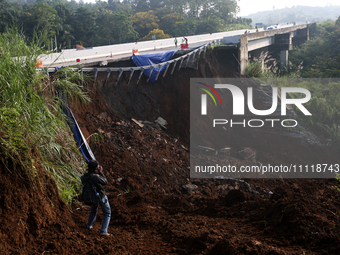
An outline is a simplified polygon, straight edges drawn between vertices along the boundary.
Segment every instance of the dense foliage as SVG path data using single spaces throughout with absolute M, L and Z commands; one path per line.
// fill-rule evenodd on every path
M 302 62 L 303 69 L 301 71 L 301 77 L 321 77 L 325 78 L 334 77 L 340 77 L 340 16 L 335 22 L 331 21 L 328 21 L 317 24 L 310 25 L 310 34 L 311 40 L 310 40 L 299 47 L 290 52 L 290 58 L 292 70 L 293 70 Z
M 295 70 L 297 65 L 302 66 L 300 77 L 307 78 L 326 78 L 324 79 L 313 79 L 313 81 L 306 82 L 301 86 L 308 88 L 312 95 L 312 99 L 308 104 L 309 108 L 313 114 L 313 118 L 310 120 L 311 124 L 325 131 L 338 141 L 340 141 L 340 82 L 338 78 L 340 78 L 340 16 L 335 22 L 330 21 L 309 25 L 311 39 L 299 47 L 295 48 L 290 54 L 291 66 L 291 73 Z M 334 79 L 327 79 L 329 78 L 336 78 Z
M 87 47 L 144 40 L 149 39 L 151 30 L 155 32 L 156 39 L 171 37 L 223 31 L 232 29 L 249 28 L 252 19 L 235 18 L 238 11 L 236 0 L 214 0 L 210 1 L 198 0 L 122 0 L 97 1 L 93 4 L 86 4 L 82 1 L 53 0 L 0 0 L 0 33 L 13 26 L 21 29 L 26 36 L 32 37 L 34 32 L 49 31 L 46 47 L 53 49 L 74 48 L 76 44 L 81 44 Z
M 31 183 L 37 182 L 38 176 L 42 169 L 51 173 L 58 186 L 60 194 L 67 203 L 80 191 L 80 174 L 83 170 L 83 160 L 76 146 L 69 128 L 61 112 L 60 106 L 63 102 L 55 93 L 57 87 L 66 93 L 70 99 L 77 98 L 83 102 L 90 101 L 81 85 L 74 83 L 80 80 L 81 74 L 67 69 L 62 69 L 49 80 L 45 74 L 36 71 L 36 58 L 43 53 L 41 45 L 42 38 L 33 37 L 29 42 L 16 31 L 0 34 L 0 159 L 7 168 L 7 170 Z
M 270 57 L 267 53 L 247 66 L 246 77 L 266 78 L 262 82 L 275 85 L 279 87 L 302 87 L 308 89 L 312 95 L 311 100 L 304 105 L 312 114 L 312 116 L 300 116 L 305 120 L 305 124 L 312 125 L 340 143 L 340 51 L 340 16 L 335 22 L 330 20 L 320 23 L 309 24 L 310 40 L 295 48 L 289 52 L 289 66 L 283 67 L 278 60 L 271 61 Z M 293 97 L 302 95 L 291 94 L 292 98 Z M 261 67 L 263 62 L 265 68 Z

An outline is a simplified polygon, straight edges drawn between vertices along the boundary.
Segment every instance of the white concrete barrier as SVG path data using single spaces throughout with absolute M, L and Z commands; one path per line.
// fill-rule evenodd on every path
M 156 49 L 164 49 L 175 46 L 174 42 L 174 38 L 169 38 L 167 39 L 163 39 L 152 41 L 144 41 L 136 43 L 129 43 L 114 45 L 110 45 L 90 48 L 85 50 L 77 49 L 64 50 L 60 53 L 54 53 L 47 55 L 43 55 L 39 57 L 39 60 L 42 60 L 45 67 L 51 64 L 55 64 L 69 62 L 75 62 L 77 58 L 81 60 L 105 57 L 115 56 L 125 54 L 132 54 L 132 49 L 138 49 L 139 52 L 148 51 Z M 245 30 L 237 30 L 239 31 L 234 31 L 209 34 L 190 36 L 185 36 L 188 40 L 189 44 L 202 42 L 202 43 L 212 41 L 223 38 L 224 36 L 229 35 L 229 36 L 234 35 L 243 34 Z M 176 37 L 181 42 L 182 37 Z
M 156 49 L 164 49 L 175 46 L 174 38 L 170 38 L 166 39 L 162 39 L 153 41 L 144 41 L 136 43 L 130 43 L 111 45 L 89 48 L 85 50 L 78 49 L 74 49 L 64 50 L 60 53 L 54 53 L 47 55 L 42 55 L 37 59 L 43 61 L 43 66 L 48 66 L 52 64 L 64 64 L 68 62 L 75 62 L 78 58 L 80 61 L 87 60 L 97 58 L 102 58 L 107 57 L 120 55 L 125 54 L 132 54 L 132 49 L 138 49 L 139 53 Z M 245 29 L 241 30 L 208 34 L 189 36 L 185 36 L 188 40 L 189 44 L 202 42 L 202 44 L 211 41 L 220 40 L 227 36 L 231 36 L 244 34 Z M 251 33 L 256 32 L 255 28 L 254 30 L 247 30 Z M 182 37 L 177 37 L 180 44 Z
M 105 82 L 106 83 L 111 73 L 112 72 L 117 72 L 118 70 L 119 74 L 116 80 L 115 85 L 117 85 L 121 76 L 123 72 L 130 72 L 130 76 L 128 81 L 128 85 L 129 84 L 133 75 L 135 71 L 140 71 L 139 77 L 136 84 L 138 84 L 140 80 L 144 70 L 151 69 L 151 71 L 147 80 L 149 81 L 152 71 L 155 67 L 160 67 L 156 77 L 156 82 L 158 78 L 162 67 L 162 66 L 166 66 L 163 76 L 164 78 L 166 74 L 170 65 L 173 64 L 173 67 L 171 73 L 172 75 L 173 73 L 178 61 L 180 64 L 178 70 L 182 67 L 186 67 L 191 59 L 192 62 L 199 61 L 201 52 L 206 50 L 207 45 L 203 45 L 188 53 L 175 59 L 170 60 L 162 63 L 151 65 L 146 66 L 128 67 L 118 67 L 98 68 L 94 67 L 86 68 L 71 68 L 72 70 L 81 72 L 81 76 L 83 77 L 83 72 L 95 72 L 94 80 L 96 80 L 98 72 L 107 72 L 107 78 Z M 54 67 L 43 67 L 37 69 L 39 72 L 43 72 L 47 74 L 56 72 L 58 68 Z M 182 66 L 185 58 L 186 62 L 185 66 Z

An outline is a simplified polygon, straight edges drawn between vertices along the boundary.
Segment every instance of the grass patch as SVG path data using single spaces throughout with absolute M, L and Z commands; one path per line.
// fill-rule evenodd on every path
M 35 165 L 37 161 L 44 169 L 52 174 L 57 183 L 60 195 L 68 204 L 80 190 L 80 175 L 82 171 L 84 162 L 77 148 L 60 108 L 63 102 L 57 95 L 56 91 L 61 90 L 70 99 L 85 103 L 90 100 L 82 86 L 76 83 L 81 79 L 80 73 L 67 69 L 63 69 L 56 73 L 53 79 L 49 79 L 45 74 L 37 73 L 35 64 L 38 56 L 44 53 L 42 39 L 35 36 L 30 43 L 20 34 L 16 31 L 11 31 L 0 35 L 0 152 L 3 156 L 2 160 L 8 171 L 18 175 L 28 181 L 35 183 L 37 174 Z
M 275 76 L 275 72 L 277 71 L 277 63 L 276 59 L 269 55 L 269 52 L 261 52 L 260 56 L 257 58 L 253 58 L 253 60 L 249 63 L 248 64 L 246 68 L 245 77 L 250 78 L 262 78 Z
M 245 76 L 248 78 L 260 78 L 264 76 L 264 70 L 262 68 L 262 63 L 260 62 L 252 62 L 247 65 L 246 70 Z

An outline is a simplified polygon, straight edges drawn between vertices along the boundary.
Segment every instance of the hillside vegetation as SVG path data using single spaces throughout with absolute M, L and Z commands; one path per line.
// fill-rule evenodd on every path
M 43 53 L 39 40 L 36 36 L 29 42 L 15 31 L 0 34 L 0 154 L 0 158 L 7 170 L 32 184 L 36 181 L 37 168 L 42 166 L 45 171 L 50 172 L 58 185 L 60 194 L 69 203 L 79 190 L 79 175 L 82 170 L 83 162 L 61 110 L 60 105 L 65 104 L 57 95 L 56 91 L 62 91 L 68 95 L 71 100 L 77 98 L 81 102 L 90 101 L 81 85 L 73 83 L 80 79 L 80 74 L 63 69 L 58 72 L 50 79 L 44 74 L 36 71 L 36 60 L 38 55 Z
M 266 83 L 274 84 L 280 87 L 302 87 L 307 89 L 311 92 L 312 98 L 305 106 L 312 111 L 312 116 L 305 118 L 306 125 L 312 125 L 339 143 L 340 141 L 340 84 L 339 80 L 340 74 L 340 17 L 335 21 L 326 21 L 319 23 L 309 24 L 310 40 L 297 47 L 289 52 L 289 62 L 287 67 L 283 66 L 278 59 L 272 58 L 269 52 L 261 54 L 260 58 L 248 65 L 246 74 L 248 77 L 267 78 L 271 79 Z M 266 67 L 263 71 L 261 61 L 264 61 Z
M 301 76 L 305 78 L 309 77 L 330 78 L 340 77 L 340 17 L 334 22 L 330 21 L 309 25 L 311 40 L 294 49 L 294 50 L 290 52 L 290 58 L 292 70 L 294 71 L 298 65 L 302 62 L 303 69 L 301 71 Z
M 24 34 L 29 37 L 33 36 L 34 32 L 49 31 L 47 46 L 52 49 L 74 48 L 76 44 L 81 44 L 85 47 L 131 42 L 138 40 L 151 40 L 153 34 L 158 39 L 171 37 L 223 31 L 250 27 L 251 19 L 237 18 L 236 14 L 238 10 L 237 2 L 233 0 L 198 1 L 190 0 L 181 1 L 175 0 L 166 0 L 162 1 L 154 0 L 149 1 L 145 0 L 103 1 L 98 1 L 94 4 L 86 4 L 82 1 L 53 0 L 16 0 L 0 0 L 0 33 L 12 26 L 22 29 Z

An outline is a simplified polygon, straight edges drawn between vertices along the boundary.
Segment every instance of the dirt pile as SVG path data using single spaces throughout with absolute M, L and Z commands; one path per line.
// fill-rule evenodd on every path
M 106 75 L 99 75 L 95 85 L 90 87 L 93 102 L 86 106 L 71 106 L 85 138 L 96 132 L 102 133 L 105 140 L 90 144 L 97 159 L 104 168 L 109 184 L 106 188 L 112 210 L 112 216 L 109 231 L 114 236 L 109 238 L 99 237 L 99 229 L 103 218 L 101 212 L 92 231 L 85 229 L 89 208 L 77 202 L 72 205 L 72 213 L 59 199 L 54 182 L 46 175 L 41 176 L 43 188 L 37 191 L 24 181 L 7 173 L 2 165 L 0 185 L 4 191 L 0 199 L 2 224 L 0 224 L 1 244 L 0 249 L 3 254 L 107 254 L 302 254 L 337 254 L 340 249 L 340 182 L 336 180 L 249 179 L 245 180 L 189 179 L 189 87 L 190 77 L 237 77 L 237 63 L 232 61 L 234 52 L 221 48 L 208 53 L 205 58 L 200 60 L 198 70 L 186 69 L 164 77 L 154 84 L 147 83 L 144 76 L 138 86 L 135 79 L 127 86 L 128 77 L 124 77 L 118 86 L 113 87 L 115 76 L 106 83 Z M 234 151 L 228 156 L 236 164 L 245 164 L 250 159 L 240 157 L 238 151 L 247 147 L 256 152 L 256 160 L 266 162 L 281 163 L 304 148 L 299 139 L 290 138 L 288 147 L 287 138 L 272 135 L 261 137 L 245 132 L 230 134 L 230 144 Z M 340 152 L 334 148 L 320 148 L 309 146 L 309 152 L 304 154 L 303 160 L 314 160 L 317 154 L 328 153 L 331 160 Z M 153 122 L 160 116 L 169 122 L 166 130 Z M 282 143 L 282 151 L 274 151 L 272 146 L 273 140 Z M 137 124 L 132 118 L 146 122 Z M 256 139 L 251 145 L 251 138 Z
M 66 251 L 60 244 L 63 240 L 67 240 L 72 234 L 72 232 L 76 225 L 72 218 L 72 215 L 65 203 L 59 198 L 57 187 L 50 175 L 46 173 L 37 162 L 35 165 L 38 174 L 37 179 L 33 182 L 14 171 L 10 173 L 3 163 L 0 163 L 0 169 L 1 173 L 0 184 L 1 190 L 0 203 L 1 207 L 0 211 L 1 219 L 0 233 L 1 237 L 0 250 L 1 254 L 38 254 L 52 249 L 62 253 Z

